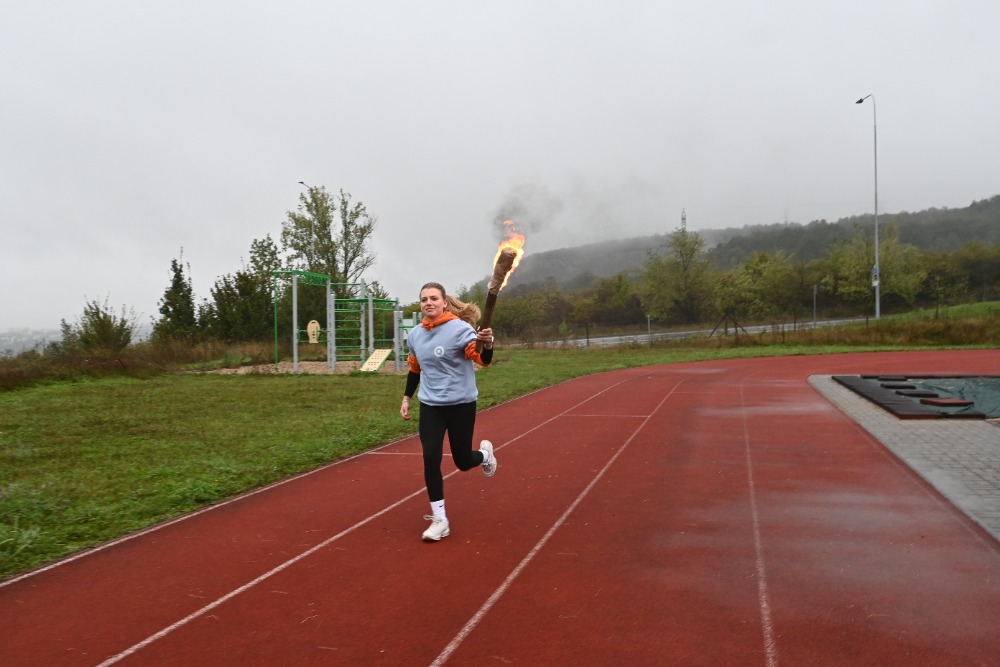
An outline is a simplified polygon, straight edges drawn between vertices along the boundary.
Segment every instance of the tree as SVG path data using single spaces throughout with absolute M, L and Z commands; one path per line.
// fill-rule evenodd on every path
M 900 243 L 897 229 L 890 227 L 885 243 L 880 243 L 880 272 L 884 276 L 881 293 L 889 303 L 900 302 L 908 308 L 913 307 L 928 275 L 928 263 L 923 252 L 911 245 Z M 881 270 L 883 266 L 889 268 L 888 272 Z
M 288 211 L 286 220 L 282 224 L 280 240 L 283 248 L 287 253 L 288 266 L 293 269 L 333 275 L 328 269 L 336 264 L 331 255 L 332 238 L 331 236 L 337 204 L 323 186 L 319 187 L 308 187 L 307 192 L 299 194 L 299 204 L 296 211 Z
M 153 324 L 152 337 L 157 340 L 176 339 L 194 339 L 200 330 L 196 312 L 193 289 L 190 276 L 185 274 L 185 268 L 182 262 L 183 250 L 180 258 L 171 261 L 171 281 L 161 300 L 159 309 L 160 319 Z M 187 265 L 187 273 L 190 274 L 190 265 Z
M 375 299 L 383 299 L 387 300 L 391 298 L 386 288 L 377 280 L 375 280 L 369 283 L 366 283 L 367 292 L 369 296 Z
M 323 186 L 311 187 L 299 195 L 300 203 L 296 211 L 289 211 L 282 227 L 281 242 L 288 255 L 289 267 L 331 276 L 336 285 L 335 290 L 338 298 L 356 297 L 359 291 L 348 284 L 358 282 L 375 261 L 375 256 L 367 247 L 378 220 L 370 215 L 362 202 L 352 203 L 350 194 L 341 189 L 337 197 L 332 196 Z
M 828 252 L 823 261 L 824 275 L 820 282 L 825 292 L 836 296 L 856 308 L 863 309 L 870 303 L 874 303 L 874 291 L 872 283 L 875 254 L 873 238 L 857 227 L 854 235 L 849 242 L 838 244 Z M 880 296 L 887 301 L 895 300 L 911 306 L 914 302 L 928 273 L 921 252 L 912 246 L 900 243 L 896 225 L 888 225 L 880 241 L 879 250 Z
M 738 267 L 718 277 L 714 294 L 716 308 L 723 316 L 719 323 L 724 325 L 727 331 L 731 320 L 734 327 L 734 333 L 738 334 L 738 327 L 741 326 L 740 322 L 753 312 L 757 303 L 752 286 L 752 273 Z
M 873 297 L 870 274 L 874 256 L 864 235 L 856 234 L 850 241 L 838 243 L 832 248 L 828 250 L 823 260 L 824 272 L 820 285 L 824 292 L 836 297 L 854 309 L 865 310 Z
M 801 307 L 801 276 L 785 253 L 780 250 L 774 253 L 755 253 L 747 260 L 742 269 L 747 279 L 748 288 L 752 296 L 752 305 L 748 313 L 752 317 L 760 319 L 773 319 L 786 315 L 796 316 Z
M 517 338 L 524 340 L 530 339 L 531 333 L 540 323 L 541 315 L 537 301 L 532 297 L 505 299 L 502 307 L 497 307 L 493 315 L 491 325 L 498 335 L 506 339 Z
M 574 310 L 574 306 L 559 287 L 554 278 L 549 276 L 538 293 L 540 306 L 544 314 L 544 322 L 554 327 L 565 328 Z
M 369 215 L 363 203 L 359 202 L 351 205 L 351 195 L 340 189 L 339 206 L 341 220 L 339 237 L 337 243 L 338 271 L 345 281 L 350 283 L 359 281 L 364 273 L 375 262 L 375 256 L 368 248 L 368 242 L 375 229 L 377 220 Z
M 273 272 L 281 269 L 282 263 L 278 248 L 269 233 L 264 239 L 256 239 L 251 242 L 249 268 L 252 273 L 270 276 Z
M 618 322 L 636 322 L 645 320 L 639 297 L 631 280 L 626 272 L 621 272 L 611 277 L 599 280 L 595 286 L 589 290 L 591 304 L 588 308 L 589 321 L 611 323 Z
M 59 347 L 63 353 L 79 352 L 105 358 L 115 358 L 130 345 L 136 328 L 136 317 L 134 312 L 123 306 L 120 315 L 116 315 L 110 306 L 107 296 L 103 304 L 96 300 L 90 301 L 85 305 L 82 317 L 74 325 L 61 320 L 62 343 Z
M 922 294 L 923 300 L 934 305 L 935 309 L 935 317 L 939 316 L 941 306 L 954 305 L 960 302 L 969 295 L 968 278 L 956 269 L 956 265 L 952 261 L 952 257 L 941 252 L 927 257 L 928 267 L 927 271 L 928 275 L 924 283 Z
M 230 343 L 265 339 L 273 328 L 273 305 L 269 280 L 261 280 L 260 276 L 242 270 L 230 275 L 225 275 L 217 280 L 211 290 L 212 300 L 206 309 L 208 329 L 211 335 Z
M 979 241 L 970 241 L 964 245 L 950 257 L 956 274 L 965 275 L 970 290 L 976 299 L 985 301 L 996 297 L 1000 292 L 1000 245 L 989 246 Z
M 205 308 L 205 319 L 209 331 L 212 335 L 229 342 L 260 340 L 268 337 L 273 329 L 274 283 L 273 272 L 280 269 L 281 262 L 276 245 L 268 234 L 263 240 L 254 240 L 251 244 L 249 264 L 244 263 L 242 269 L 231 275 L 226 275 L 218 279 L 211 290 L 212 300 Z
M 647 315 L 658 320 L 672 319 L 684 323 L 702 322 L 707 314 L 712 285 L 709 261 L 704 249 L 705 243 L 701 236 L 681 228 L 669 235 L 666 252 L 659 256 L 650 254 L 641 278 L 640 297 L 642 305 Z

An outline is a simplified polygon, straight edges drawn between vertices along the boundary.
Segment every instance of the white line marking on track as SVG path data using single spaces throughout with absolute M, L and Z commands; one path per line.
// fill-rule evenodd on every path
M 275 575 L 357 529 L 426 491 L 421 488 L 362 520 L 247 583 L 130 647 L 100 663 L 97 667 L 105 667 L 116 663 L 211 611 L 222 604 Z M 503 445 L 497 447 L 497 450 L 519 439 L 612 388 L 627 381 L 626 379 L 612 385 L 580 402 L 565 412 L 549 419 L 513 438 Z M 321 468 L 246 495 L 251 495 L 317 472 Z M 446 480 L 460 471 L 456 470 L 444 476 Z M 395 441 L 377 449 L 382 449 L 399 441 Z M 354 457 L 367 455 L 373 452 L 365 452 Z M 228 502 L 233 502 L 247 496 L 241 496 Z M 340 461 L 330 465 L 344 462 Z M 207 511 L 217 506 L 202 511 Z
M 335 541 L 408 501 L 424 492 L 424 489 L 420 489 L 360 521 L 307 550 L 227 594 L 156 633 L 100 663 L 97 667 L 103 667 L 114 664 L 212 610 L 229 600 L 288 568 L 301 560 L 326 547 Z
M 478 625 L 482 619 L 504 594 L 527 566 L 544 547 L 558 529 L 564 524 L 567 519 L 655 414 L 685 380 L 681 380 L 663 398 L 653 411 L 644 417 L 642 421 L 608 461 L 542 537 L 449 643 L 432 663 L 430 667 L 437 667 L 443 665 Z M 543 424 L 563 416 L 580 405 L 629 380 L 624 380 L 607 387 L 579 404 L 568 409 Z
M 94 555 L 117 545 L 190 519 L 265 492 L 311 475 L 317 474 L 331 467 L 341 465 L 358 458 L 374 454 L 382 454 L 381 450 L 394 445 L 401 441 L 416 436 L 412 435 L 381 445 L 375 449 L 359 453 L 273 483 L 202 508 L 173 519 L 162 522 L 112 540 L 4 581 L 0 582 L 0 588 L 62 566 L 83 558 Z
M 768 667 L 777 667 L 778 661 L 769 599 L 766 570 L 764 561 L 758 509 L 748 426 L 743 379 L 739 385 L 746 460 L 755 552 L 758 596 L 762 628 L 762 636 Z

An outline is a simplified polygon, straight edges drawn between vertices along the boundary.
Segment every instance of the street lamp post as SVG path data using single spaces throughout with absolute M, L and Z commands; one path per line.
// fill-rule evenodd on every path
M 876 320 L 880 319 L 880 282 L 879 259 L 879 236 L 878 213 L 878 179 L 877 156 L 877 124 L 876 101 L 872 93 L 860 99 L 855 104 L 861 104 L 868 98 L 872 99 L 873 115 L 874 151 L 874 240 L 875 262 L 872 274 L 872 284 L 875 290 L 875 316 Z

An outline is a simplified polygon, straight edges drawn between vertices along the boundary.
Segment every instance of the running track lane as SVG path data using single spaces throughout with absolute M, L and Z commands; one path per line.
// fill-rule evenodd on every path
M 999 366 L 1000 351 L 863 354 L 708 362 L 632 369 L 580 378 L 480 413 L 477 432 L 495 442 L 501 470 L 489 481 L 476 471 L 446 479 L 452 535 L 438 544 L 420 542 L 426 510 L 417 440 L 410 438 L 177 521 L 0 586 L 0 665 L 479 665 L 512 663 L 530 665 L 987 665 L 1000 653 L 1000 551 L 999 545 L 807 384 L 808 375 L 868 372 L 975 372 Z

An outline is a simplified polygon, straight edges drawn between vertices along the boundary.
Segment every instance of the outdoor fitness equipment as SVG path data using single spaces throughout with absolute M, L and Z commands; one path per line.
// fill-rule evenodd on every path
M 273 271 L 274 334 L 275 338 L 275 366 L 279 363 L 278 305 L 278 276 L 290 276 L 292 300 L 292 330 L 293 371 L 299 372 L 298 346 L 302 343 L 327 343 L 327 365 L 335 371 L 338 360 L 363 362 L 360 371 L 378 371 L 390 355 L 394 357 L 394 367 L 397 372 L 401 370 L 406 356 L 405 339 L 407 328 L 403 326 L 401 309 L 397 300 L 377 299 L 370 294 L 365 283 L 334 283 L 329 275 L 293 270 Z M 324 288 L 326 296 L 326 326 L 300 328 L 298 308 L 298 287 L 300 283 Z M 336 298 L 337 287 L 359 288 L 361 297 Z

